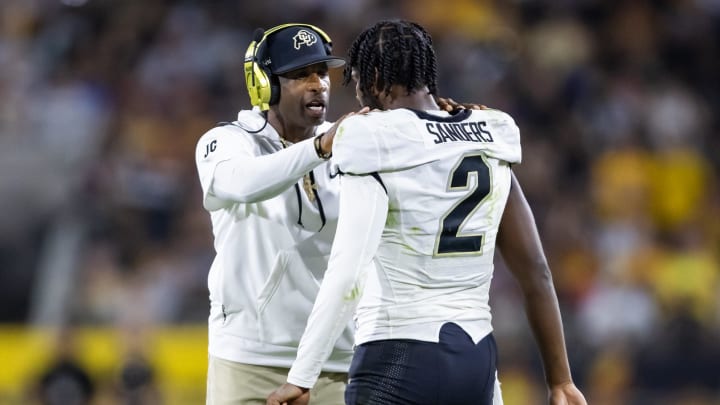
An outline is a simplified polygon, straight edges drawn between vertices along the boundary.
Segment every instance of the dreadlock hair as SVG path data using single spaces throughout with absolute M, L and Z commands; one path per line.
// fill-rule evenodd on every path
M 427 86 L 430 95 L 437 95 L 437 64 L 431 36 L 423 27 L 416 23 L 408 21 L 394 19 L 381 21 L 366 29 L 357 37 L 351 46 L 348 55 L 349 63 L 345 66 L 343 84 L 347 85 L 351 81 L 353 67 L 357 70 L 360 88 L 364 94 L 371 94 L 373 88 L 381 92 L 388 92 L 393 85 L 404 86 L 409 93 Z

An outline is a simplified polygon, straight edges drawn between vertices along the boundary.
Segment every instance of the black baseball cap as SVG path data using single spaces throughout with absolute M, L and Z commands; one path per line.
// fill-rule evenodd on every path
M 258 54 L 262 55 L 259 61 L 269 72 L 275 75 L 281 75 L 290 71 L 321 62 L 325 62 L 329 68 L 337 68 L 345 65 L 344 59 L 330 55 L 331 43 L 326 43 L 322 35 L 310 27 L 299 25 L 293 25 L 270 34 L 265 41 L 264 50 L 259 50 Z

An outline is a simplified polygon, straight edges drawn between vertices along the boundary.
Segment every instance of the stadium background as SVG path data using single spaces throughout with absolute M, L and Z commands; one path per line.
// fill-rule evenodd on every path
M 560 298 L 574 376 L 592 404 L 720 404 L 720 168 L 720 3 L 716 0 L 649 0 L 627 1 L 577 0 L 402 0 L 266 0 L 262 1 L 4 0 L 0 7 L 0 404 L 32 404 L 33 385 L 61 352 L 73 357 L 90 373 L 96 391 L 93 404 L 128 403 L 121 370 L 134 359 L 144 359 L 152 374 L 135 385 L 147 403 L 203 404 L 206 359 L 207 271 L 213 255 L 208 215 L 203 212 L 193 159 L 194 142 L 209 128 L 249 105 L 242 74 L 243 54 L 254 29 L 293 21 L 317 24 L 332 36 L 336 53 L 343 56 L 356 33 L 380 18 L 403 17 L 425 24 L 434 37 L 440 64 L 440 94 L 457 100 L 479 102 L 511 113 L 521 128 L 525 160 L 516 170 L 536 214 Z M 506 404 L 543 404 L 542 373 L 515 285 L 499 261 L 492 294 Z M 355 107 L 353 87 L 343 88 L 335 71 L 330 120 Z

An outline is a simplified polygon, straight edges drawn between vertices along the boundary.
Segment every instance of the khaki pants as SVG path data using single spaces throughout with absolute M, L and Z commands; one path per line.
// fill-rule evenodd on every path
M 289 369 L 245 364 L 230 361 L 209 356 L 206 405 L 264 405 L 267 397 L 271 392 L 286 382 Z M 311 389 L 310 405 L 343 405 L 347 377 L 347 373 L 329 373 L 323 372 L 315 386 Z

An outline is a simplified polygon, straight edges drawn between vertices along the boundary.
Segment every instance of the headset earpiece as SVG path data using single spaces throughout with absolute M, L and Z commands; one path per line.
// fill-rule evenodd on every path
M 269 75 L 270 85 L 270 93 L 269 98 L 268 105 L 273 105 L 279 102 L 281 90 L 280 89 L 280 85 L 278 77 L 274 75 Z
M 272 89 L 271 78 L 266 70 L 262 68 L 257 58 L 258 52 L 258 48 L 262 46 L 266 35 L 262 29 L 255 30 L 254 39 L 250 44 L 245 54 L 244 67 L 245 78 L 248 91 L 250 98 L 251 105 L 260 107 L 262 111 L 268 110 L 270 102 L 272 98 Z
M 252 106 L 260 107 L 261 111 L 267 111 L 271 105 L 279 102 L 280 96 L 280 87 L 278 78 L 271 73 L 270 69 L 264 67 L 261 58 L 265 57 L 266 43 L 268 37 L 276 32 L 289 27 L 298 26 L 308 27 L 320 35 L 327 55 L 331 55 L 332 45 L 330 37 L 323 31 L 314 25 L 292 23 L 277 26 L 265 31 L 258 29 L 253 33 L 253 40 L 248 47 L 245 54 L 244 65 L 244 71 L 246 83 Z

